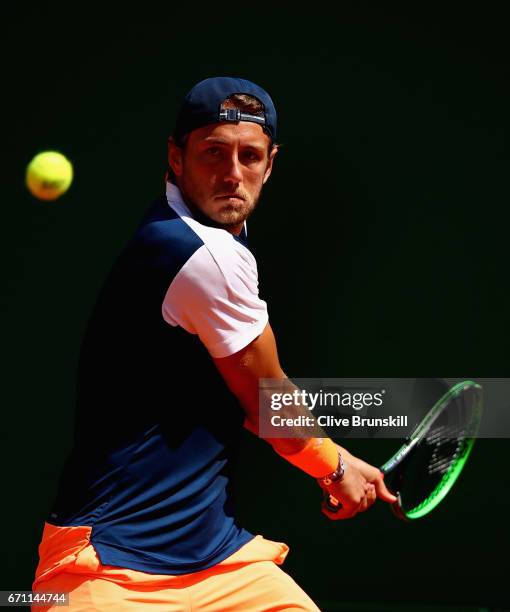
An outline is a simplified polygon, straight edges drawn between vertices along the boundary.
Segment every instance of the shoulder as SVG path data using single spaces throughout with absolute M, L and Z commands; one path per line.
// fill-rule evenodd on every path
M 130 244 L 130 251 L 141 264 L 149 269 L 156 269 L 170 274 L 172 279 L 204 244 L 201 238 L 168 204 L 163 198 L 152 204 L 135 233 Z
M 224 229 L 206 226 L 187 214 L 179 214 L 168 203 L 164 197 L 152 205 L 146 214 L 133 239 L 134 250 L 149 266 L 171 272 L 170 278 L 177 281 L 177 276 L 188 285 L 202 285 L 204 289 L 210 291 L 215 284 L 217 291 L 222 286 L 226 292 L 228 287 L 232 289 L 246 287 L 252 292 L 257 290 L 258 276 L 256 260 L 250 250 L 239 240 Z
M 248 288 L 250 292 L 257 292 L 258 282 L 258 274 L 256 261 L 252 253 L 241 243 L 225 230 L 202 226 L 197 230 L 203 245 L 193 255 L 187 264 L 181 271 L 182 275 L 193 278 L 196 282 L 211 285 L 211 279 L 216 286 L 216 290 L 223 288 L 226 293 L 244 291 Z M 208 277 L 209 283 L 205 282 Z
M 172 250 L 195 250 L 200 247 L 203 243 L 200 237 L 168 204 L 165 198 L 161 198 L 152 205 L 142 221 L 134 237 L 134 241 L 145 247 Z

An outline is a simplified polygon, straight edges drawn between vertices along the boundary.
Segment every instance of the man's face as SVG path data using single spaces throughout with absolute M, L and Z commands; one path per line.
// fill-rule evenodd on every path
M 276 147 L 268 152 L 270 140 L 259 125 L 251 122 L 217 123 L 194 130 L 189 134 L 185 147 L 181 149 L 171 142 L 169 150 L 169 163 L 176 177 L 177 184 L 187 202 L 217 224 L 234 233 L 239 233 L 244 222 L 256 206 L 263 184 L 269 179 Z

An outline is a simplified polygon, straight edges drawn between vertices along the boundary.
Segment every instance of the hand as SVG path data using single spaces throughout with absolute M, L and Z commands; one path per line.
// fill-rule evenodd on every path
M 337 446 L 342 456 L 343 460 L 356 467 L 364 477 L 368 483 L 372 484 L 375 488 L 376 496 L 387 503 L 395 503 L 397 499 L 387 488 L 384 482 L 384 474 L 377 468 L 354 456 L 345 449 L 339 446 Z
M 344 476 L 340 482 L 334 483 L 325 489 L 332 498 L 342 506 L 335 512 L 330 511 L 324 502 L 322 510 L 325 515 L 332 520 L 340 520 L 353 517 L 359 512 L 363 512 L 373 505 L 378 497 L 389 503 L 395 502 L 397 498 L 389 492 L 384 483 L 382 471 L 357 458 L 341 447 L 338 447 L 346 467 Z

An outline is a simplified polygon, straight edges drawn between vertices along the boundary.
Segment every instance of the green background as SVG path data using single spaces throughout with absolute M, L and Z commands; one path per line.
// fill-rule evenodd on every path
M 354 2 L 296 8 L 293 4 L 239 6 L 227 3 L 178 9 L 170 4 L 164 12 L 91 13 L 82 8 L 63 15 L 28 8 L 4 16 L 2 137 L 5 154 L 2 207 L 2 374 L 2 589 L 30 589 L 43 521 L 55 491 L 58 474 L 70 446 L 76 365 L 82 332 L 98 290 L 116 254 L 130 236 L 148 204 L 162 193 L 167 141 L 180 99 L 195 82 L 212 75 L 242 75 L 269 90 L 279 111 L 279 140 L 283 145 L 259 208 L 249 223 L 249 239 L 257 257 L 262 298 L 267 300 L 283 367 L 291 377 L 501 377 L 510 376 L 508 343 L 509 105 L 509 46 L 504 13 L 487 4 L 482 12 L 421 4 L 406 12 Z M 383 504 L 349 522 L 331 523 L 319 513 L 320 492 L 313 481 L 277 457 L 267 445 L 245 434 L 239 486 L 239 513 L 245 527 L 292 546 L 285 569 L 319 602 L 372 602 L 376 609 L 411 609 L 410 603 L 504 607 L 510 600 L 507 586 L 510 501 L 507 440 L 480 440 L 452 495 L 429 518 L 411 526 L 397 521 Z M 24 188 L 24 168 L 35 152 L 57 148 L 73 160 L 76 176 L 69 193 L 55 203 L 36 202 Z M 394 441 L 356 442 L 350 448 L 373 463 L 379 464 L 395 449 Z

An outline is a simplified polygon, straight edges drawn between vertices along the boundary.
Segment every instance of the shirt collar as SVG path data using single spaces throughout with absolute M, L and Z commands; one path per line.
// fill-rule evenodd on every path
M 166 187 L 166 194 L 168 203 L 170 207 L 182 217 L 184 216 L 192 218 L 194 217 L 185 203 L 181 193 L 178 187 L 171 182 L 167 182 Z

